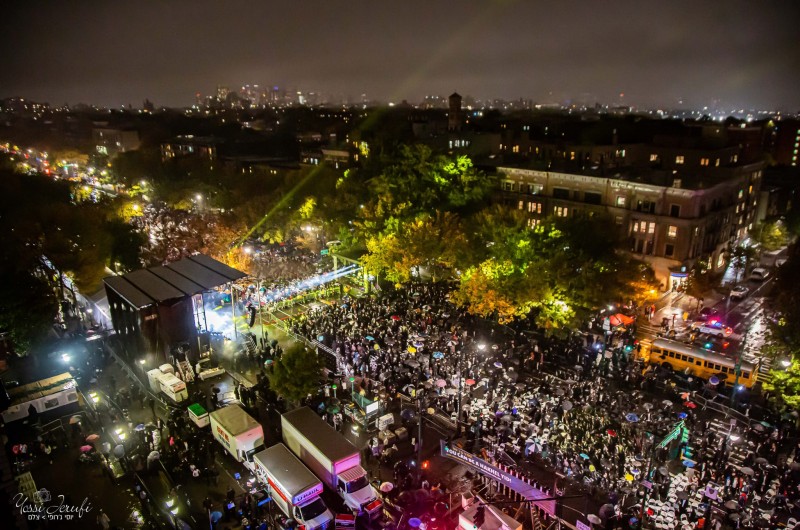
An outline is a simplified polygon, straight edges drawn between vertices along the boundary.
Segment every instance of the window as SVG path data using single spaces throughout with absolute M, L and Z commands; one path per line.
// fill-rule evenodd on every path
M 670 244 L 665 245 L 665 256 L 668 257 L 672 257 L 674 253 L 674 245 Z
M 701 166 L 709 166 L 709 162 L 710 162 L 708 158 L 701 158 L 700 163 Z
M 542 203 L 534 202 L 528 202 L 528 212 L 533 213 L 541 214 L 542 212 Z
M 680 217 L 680 205 L 672 204 L 670 207 L 670 216 L 675 217 Z
M 503 191 L 512 192 L 515 190 L 515 183 L 510 181 L 504 181 L 502 184 L 502 189 Z
M 738 198 L 741 199 L 743 198 L 744 189 L 740 189 L 738 193 Z
M 720 163 L 720 159 L 718 157 L 715 162 L 715 167 L 719 167 Z
M 624 196 L 617 196 L 616 199 L 616 206 L 619 207 L 623 207 L 623 209 L 626 205 L 626 197 Z
M 575 153 L 576 152 L 572 151 L 570 153 L 570 160 L 575 160 Z
M 732 156 L 731 161 L 733 163 L 737 163 L 738 161 L 738 155 L 736 154 Z
M 676 164 L 680 165 L 684 164 L 684 156 L 682 155 L 678 155 L 677 157 L 676 155 L 675 162 Z
M 570 197 L 570 192 L 568 189 L 562 188 L 553 188 L 553 196 L 554 198 L 563 199 L 569 199 Z
M 648 224 L 648 234 L 654 234 L 655 232 L 655 227 L 656 227 L 655 223 L 651 222 L 649 223 Z
M 540 220 L 535 218 L 529 218 L 528 221 L 528 227 L 532 229 L 536 227 L 540 222 Z
M 54 398 L 44 401 L 45 410 L 46 409 L 50 409 L 58 406 L 59 404 L 58 398 Z
M 584 192 L 584 202 L 590 204 L 601 205 L 602 196 L 600 193 L 590 192 Z
M 672 238 L 676 238 L 677 236 L 677 230 L 678 232 L 677 226 L 671 225 L 668 228 L 668 237 Z
M 639 222 L 637 221 L 635 221 L 633 225 L 633 232 L 638 232 L 639 230 Z
M 569 208 L 565 207 L 558 206 L 554 208 L 554 214 L 559 217 L 567 217 L 569 213 Z
M 750 372 L 744 371 L 741 374 L 741 376 L 745 379 L 749 379 L 750 377 Z
M 650 162 L 657 162 L 658 160 L 658 154 L 652 153 L 649 158 Z
M 519 145 L 514 145 L 512 149 L 512 152 L 515 153 L 519 153 Z
M 623 217 L 621 216 L 615 216 L 615 224 L 621 226 L 623 223 Z
M 518 203 L 518 209 L 521 210 L 524 208 L 524 201 L 520 200 Z

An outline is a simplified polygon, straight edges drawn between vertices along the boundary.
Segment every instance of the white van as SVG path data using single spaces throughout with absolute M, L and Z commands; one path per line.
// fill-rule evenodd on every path
M 769 275 L 768 269 L 760 268 L 760 267 L 752 270 L 748 280 L 761 282 L 765 280 Z

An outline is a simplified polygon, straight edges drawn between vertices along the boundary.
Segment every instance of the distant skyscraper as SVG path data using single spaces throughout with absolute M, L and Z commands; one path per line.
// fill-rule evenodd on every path
M 228 87 L 219 85 L 217 87 L 217 99 L 222 102 L 223 102 L 227 99 L 229 92 L 230 92 Z
M 460 131 L 462 122 L 461 107 L 462 109 L 462 98 L 459 94 L 455 92 L 448 97 L 448 106 L 449 110 L 448 115 L 448 130 L 453 131 Z

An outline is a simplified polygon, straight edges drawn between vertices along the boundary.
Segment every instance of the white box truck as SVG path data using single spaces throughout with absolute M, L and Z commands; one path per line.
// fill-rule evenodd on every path
M 179 403 L 188 400 L 188 392 L 185 383 L 172 374 L 162 374 L 159 380 L 160 382 L 161 391 L 176 403 Z
M 253 461 L 253 456 L 264 449 L 264 434 L 262 426 L 238 405 L 230 405 L 210 413 L 210 423 L 213 436 L 236 460 L 244 465 L 251 471 L 255 471 L 255 465 Z
M 373 517 L 380 514 L 382 505 L 375 490 L 370 484 L 365 470 L 361 465 L 361 456 L 358 449 L 330 426 L 308 407 L 302 407 L 281 415 L 283 441 L 293 453 L 319 478 L 342 497 L 348 507 L 355 512 L 366 511 Z
M 285 445 L 281 443 L 255 454 L 256 476 L 267 487 L 275 504 L 287 517 L 292 518 L 307 530 L 324 530 L 332 526 L 333 516 L 320 496 L 323 490 L 323 484 Z

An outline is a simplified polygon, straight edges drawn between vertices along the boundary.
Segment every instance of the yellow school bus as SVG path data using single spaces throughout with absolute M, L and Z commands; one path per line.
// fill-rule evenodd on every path
M 677 341 L 659 338 L 651 342 L 646 340 L 641 342 L 638 357 L 648 364 L 654 364 L 700 378 L 705 379 L 715 376 L 731 385 L 736 379 L 736 360 L 713 351 Z M 758 367 L 752 363 L 745 361 L 741 361 L 738 383 L 748 388 L 752 387 L 757 382 L 758 372 Z

